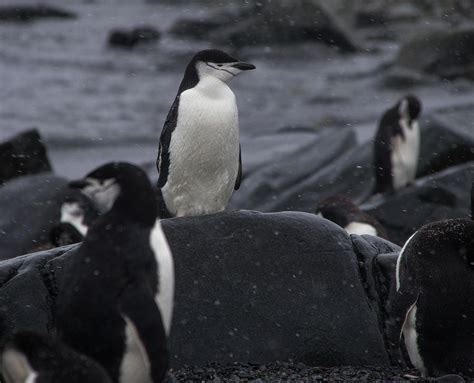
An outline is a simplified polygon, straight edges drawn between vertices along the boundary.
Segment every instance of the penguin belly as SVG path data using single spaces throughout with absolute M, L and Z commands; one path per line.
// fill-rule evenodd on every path
M 122 316 L 126 324 L 125 329 L 125 349 L 121 364 L 119 380 L 120 383 L 127 383 L 131 382 L 138 383 L 152 383 L 150 366 L 150 362 L 144 346 L 139 336 L 137 329 L 131 320 L 123 314 Z
M 406 315 L 405 321 L 402 328 L 403 333 L 407 350 L 411 363 L 421 372 L 423 376 L 426 376 L 426 369 L 423 361 L 420 354 L 418 344 L 418 336 L 416 328 L 416 314 L 417 312 L 416 301 L 415 304 L 411 306 Z
M 375 236 L 377 236 L 377 232 L 375 228 L 372 225 L 365 223 L 355 221 L 350 223 L 343 229 L 349 234 L 353 234 L 362 235 L 367 234 Z
M 229 91 L 224 90 L 218 97 L 210 97 L 203 95 L 203 91 L 193 88 L 181 93 L 176 127 L 172 134 L 170 144 L 170 165 L 167 183 L 162 187 L 162 193 L 168 210 L 175 216 L 192 216 L 216 213 L 225 209 L 232 194 L 237 176 L 239 164 L 239 139 L 237 107 L 235 101 L 235 97 L 229 87 L 225 86 Z
M 174 263 L 171 251 L 161 226 L 161 222 L 158 218 L 150 234 L 150 246 L 155 256 L 158 267 L 158 278 L 157 294 L 155 297 L 155 301 L 159 308 L 166 335 L 169 336 L 173 311 L 174 293 Z
M 408 127 L 405 121 L 399 121 L 404 133 L 404 138 L 397 136 L 392 139 L 392 151 L 391 155 L 392 173 L 393 186 L 395 190 L 402 188 L 415 180 L 419 155 L 420 137 L 419 126 L 417 122 L 413 122 L 411 128 Z

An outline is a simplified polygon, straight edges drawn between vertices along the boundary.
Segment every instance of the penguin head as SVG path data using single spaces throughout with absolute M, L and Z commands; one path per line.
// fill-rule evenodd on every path
M 137 166 L 123 162 L 112 162 L 101 166 L 88 174 L 83 179 L 70 182 L 68 187 L 78 189 L 92 200 L 96 208 L 103 214 L 111 210 L 120 210 L 131 218 L 133 217 L 143 221 L 154 223 L 157 215 L 157 207 L 154 192 L 150 182 L 145 172 Z
M 226 53 L 222 51 L 214 49 L 199 51 L 191 61 L 188 66 L 189 69 L 195 69 L 200 80 L 208 76 L 214 77 L 224 82 L 228 82 L 237 75 L 243 71 L 255 69 L 254 65 L 240 61 Z
M 406 95 L 399 103 L 399 113 L 402 118 L 407 119 L 410 123 L 418 118 L 422 108 L 421 102 L 416 96 L 412 95 Z
M 320 203 L 316 213 L 324 218 L 329 220 L 337 224 L 342 227 L 345 227 L 350 221 L 350 216 L 356 214 L 360 212 L 359 208 L 348 198 L 340 194 L 339 194 L 323 199 Z

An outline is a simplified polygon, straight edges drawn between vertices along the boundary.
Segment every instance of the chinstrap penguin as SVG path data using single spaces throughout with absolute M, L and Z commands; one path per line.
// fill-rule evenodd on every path
M 400 100 L 397 104 L 385 112 L 379 124 L 374 141 L 374 159 L 375 179 L 376 183 L 374 191 L 375 194 L 397 190 L 406 186 L 414 181 L 416 176 L 420 147 L 420 131 L 418 120 L 421 110 L 421 102 L 415 96 L 409 95 Z
M 373 217 L 363 211 L 348 198 L 340 194 L 323 199 L 320 203 L 315 213 L 333 222 L 340 226 L 350 234 L 356 234 L 360 235 L 367 234 L 380 237 L 386 239 L 388 239 L 387 233 L 382 225 Z
M 429 224 L 423 227 L 410 237 L 403 247 L 397 260 L 395 280 L 395 291 L 392 298 L 391 316 L 398 322 L 395 333 L 399 340 L 403 340 L 412 363 L 424 376 L 439 376 L 447 374 L 461 374 L 474 377 L 474 297 L 472 293 L 474 289 L 474 221 L 467 219 L 450 219 Z
M 186 69 L 176 97 L 167 116 L 160 138 L 157 162 L 159 195 L 161 199 L 160 213 L 162 217 L 203 215 L 224 211 L 233 192 L 239 188 L 242 174 L 242 167 L 239 134 L 238 111 L 234 93 L 227 84 L 230 80 L 243 71 L 255 69 L 254 65 L 242 62 L 221 51 L 212 49 L 198 52 L 192 59 Z
M 172 256 L 157 215 L 157 204 L 152 186 L 144 171 L 133 165 L 125 163 L 108 163 L 88 174 L 84 179 L 71 182 L 70 186 L 80 189 L 85 194 L 102 200 L 105 213 L 91 226 L 84 240 L 65 270 L 64 284 L 59 290 L 56 311 L 56 321 L 59 335 L 68 345 L 99 362 L 107 371 L 114 382 L 159 382 L 164 379 L 168 368 L 169 357 L 167 340 L 171 323 L 174 289 L 174 270 Z
M 106 372 L 99 364 L 87 357 L 74 351 L 58 340 L 47 336 L 25 331 L 15 334 L 13 338 L 5 347 L 2 352 L 0 361 L 1 371 L 6 383 L 88 383 L 112 383 Z

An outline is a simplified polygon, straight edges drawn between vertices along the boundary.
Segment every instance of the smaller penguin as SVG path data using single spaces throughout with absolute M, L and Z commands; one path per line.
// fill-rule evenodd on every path
M 174 289 L 174 269 L 172 255 L 157 216 L 157 204 L 154 191 L 145 172 L 136 166 L 125 163 L 109 163 L 98 168 L 81 180 L 71 182 L 70 186 L 78 189 L 91 198 L 102 202 L 102 211 L 106 211 L 89 229 L 85 238 L 64 271 L 64 283 L 60 286 L 56 307 L 56 323 L 60 338 L 68 345 L 99 362 L 106 370 L 114 382 L 128 382 L 143 383 L 163 381 L 167 373 L 169 356 L 168 347 L 168 337 L 171 323 Z
M 400 189 L 415 181 L 420 149 L 420 131 L 418 120 L 422 107 L 419 99 L 412 95 L 407 95 L 399 101 L 396 105 L 385 112 L 380 122 L 374 141 L 374 164 L 376 185 L 373 194 L 388 192 Z
M 13 338 L 5 347 L 2 352 L 0 361 L 1 371 L 6 383 L 61 383 L 65 382 L 72 383 L 112 383 L 104 369 L 98 364 L 89 358 L 76 352 L 63 344 L 58 340 L 32 332 L 26 331 L 15 334 Z
M 78 193 L 67 196 L 61 206 L 60 219 L 60 223 L 53 227 L 50 232 L 50 241 L 54 246 L 58 247 L 80 242 L 87 233 L 89 226 L 98 218 L 99 214 L 93 201 L 81 193 Z
M 373 217 L 363 211 L 348 198 L 342 195 L 338 194 L 321 201 L 317 210 L 316 214 L 335 223 L 340 226 L 350 234 L 356 234 L 360 235 L 367 234 L 380 237 L 386 239 L 388 239 L 387 233 L 382 225 Z
M 461 374 L 472 376 L 474 371 L 474 294 L 474 221 L 467 219 L 450 219 L 425 225 L 408 239 L 401 251 L 397 261 L 396 270 L 395 291 L 392 298 L 391 316 L 398 323 L 394 328 L 399 330 L 399 339 L 403 339 L 412 364 L 421 372 L 422 376 L 438 376 L 450 374 Z

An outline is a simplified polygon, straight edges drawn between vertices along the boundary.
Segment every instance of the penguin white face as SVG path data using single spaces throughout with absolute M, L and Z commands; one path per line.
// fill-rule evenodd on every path
M 86 177 L 84 180 L 71 182 L 69 186 L 73 188 L 77 188 L 92 200 L 100 213 L 104 213 L 110 210 L 114 203 L 120 193 L 120 188 L 115 178 L 101 179 L 90 177 Z
M 73 226 L 79 231 L 81 235 L 85 236 L 88 230 L 87 226 L 85 226 L 83 221 L 85 213 L 83 209 L 78 202 L 64 202 L 61 208 L 61 212 L 60 223 L 69 223 Z
M 254 69 L 256 68 L 251 64 L 236 61 L 228 63 L 208 62 L 199 61 L 196 63 L 196 67 L 198 74 L 199 78 L 202 79 L 208 76 L 211 76 L 220 80 L 227 83 L 237 75 L 243 71 Z
M 255 66 L 251 64 L 242 62 L 222 51 L 213 49 L 199 51 L 189 63 L 187 71 L 193 72 L 195 70 L 200 80 L 210 77 L 216 78 L 224 82 L 227 82 L 243 71 L 255 69 Z

